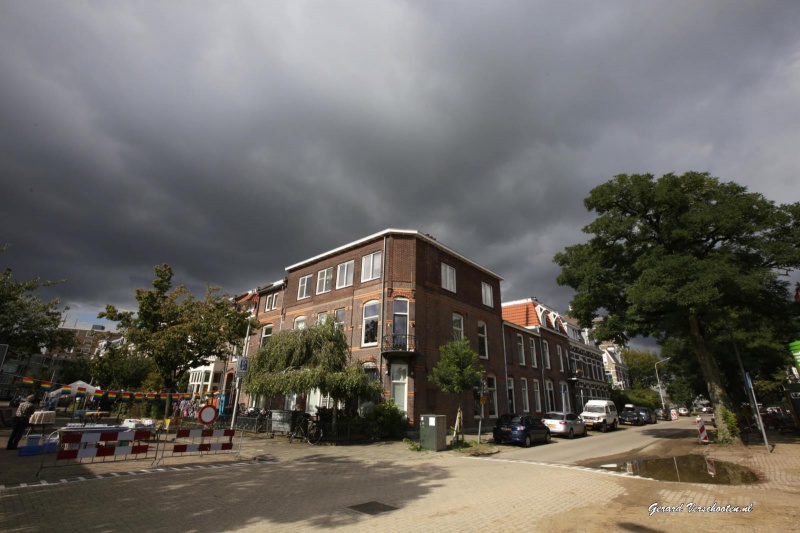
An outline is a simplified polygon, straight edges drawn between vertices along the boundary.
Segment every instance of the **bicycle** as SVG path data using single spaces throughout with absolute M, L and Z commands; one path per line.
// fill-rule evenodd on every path
M 305 414 L 302 420 L 298 421 L 294 431 L 289 434 L 289 442 L 291 443 L 296 438 L 304 439 L 308 444 L 315 445 L 319 443 L 323 435 L 322 429 L 319 423 L 311 419 L 310 415 Z

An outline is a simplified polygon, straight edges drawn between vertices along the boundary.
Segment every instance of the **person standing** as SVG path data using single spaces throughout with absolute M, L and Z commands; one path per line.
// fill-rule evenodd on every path
M 25 401 L 20 404 L 13 419 L 13 428 L 7 444 L 7 450 L 16 450 L 21 439 L 29 423 L 29 421 L 36 407 L 35 403 L 35 395 L 32 394 L 27 397 Z

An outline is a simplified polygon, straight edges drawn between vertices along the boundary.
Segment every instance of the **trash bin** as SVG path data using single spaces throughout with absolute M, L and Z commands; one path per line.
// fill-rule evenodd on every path
M 442 451 L 446 449 L 447 424 L 445 415 L 440 415 L 426 414 L 421 416 L 420 421 L 420 447 L 425 450 Z

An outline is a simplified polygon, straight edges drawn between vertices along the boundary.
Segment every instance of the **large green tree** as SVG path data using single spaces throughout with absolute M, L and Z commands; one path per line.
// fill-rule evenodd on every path
M 324 324 L 317 324 L 301 330 L 284 330 L 271 336 L 251 359 L 244 385 L 248 392 L 272 397 L 293 393 L 305 393 L 313 389 L 317 389 L 337 400 L 346 401 L 361 397 L 373 398 L 381 394 L 381 383 L 370 378 L 360 363 L 352 361 L 346 337 L 330 316 Z
M 150 358 L 136 353 L 135 347 L 124 345 L 112 347 L 100 356 L 91 360 L 89 371 L 94 383 L 99 384 L 103 389 L 120 390 L 139 390 L 150 373 L 157 371 L 154 361 Z
M 25 355 L 39 352 L 42 347 L 56 347 L 69 348 L 74 345 L 74 333 L 59 328 L 62 318 L 62 314 L 67 308 L 59 309 L 60 299 L 48 301 L 41 300 L 39 289 L 59 284 L 65 281 L 46 281 L 36 278 L 25 281 L 20 281 L 14 278 L 12 269 L 6 268 L 0 275 L 0 344 L 9 345 L 9 354 Z M 9 245 L 0 247 L 0 252 L 7 250 Z
M 570 309 L 584 327 L 591 325 L 594 318 L 604 315 L 595 332 L 596 339 L 613 339 L 623 343 L 635 335 L 648 335 L 662 342 L 675 337 L 689 341 L 707 386 L 709 397 L 716 405 L 733 409 L 722 367 L 739 368 L 731 359 L 731 347 L 736 340 L 741 351 L 752 354 L 751 362 L 787 363 L 786 343 L 798 334 L 798 312 L 789 295 L 788 284 L 781 275 L 800 266 L 800 204 L 779 205 L 735 183 L 722 182 L 706 173 L 691 172 L 681 175 L 667 174 L 658 179 L 651 175 L 620 175 L 592 190 L 583 203 L 598 217 L 583 230 L 592 236 L 587 243 L 570 246 L 554 257 L 563 270 L 557 281 L 576 290 Z
M 134 294 L 138 304 L 138 311 L 121 311 L 109 304 L 98 316 L 118 323 L 117 331 L 124 335 L 135 353 L 152 359 L 166 389 L 173 390 L 186 372 L 192 368 L 208 364 L 212 356 L 226 361 L 242 343 L 250 328 L 257 328 L 257 322 L 249 317 L 249 313 L 238 309 L 216 287 L 207 287 L 204 299 L 198 299 L 184 286 L 172 287 L 173 271 L 168 264 L 155 267 L 155 278 L 152 283 L 152 289 L 137 289 Z

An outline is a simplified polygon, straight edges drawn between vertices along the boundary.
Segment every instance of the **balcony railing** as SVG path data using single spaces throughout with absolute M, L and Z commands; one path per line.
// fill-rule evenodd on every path
M 383 336 L 381 348 L 383 352 L 412 352 L 416 350 L 416 337 L 413 335 L 408 335 L 404 334 L 400 335 L 396 334 L 391 334 Z

